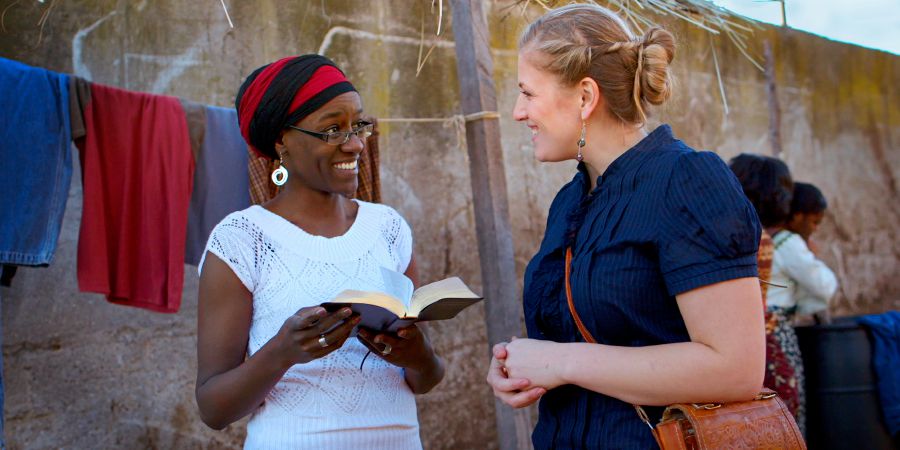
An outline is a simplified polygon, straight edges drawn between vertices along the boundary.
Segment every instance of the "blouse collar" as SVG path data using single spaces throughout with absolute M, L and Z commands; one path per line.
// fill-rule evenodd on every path
M 668 124 L 662 124 L 617 158 L 609 165 L 604 173 L 598 176 L 595 191 L 599 188 L 605 178 L 607 179 L 626 168 L 630 166 L 633 161 L 637 160 L 639 155 L 651 151 L 655 150 L 674 140 L 671 128 Z M 586 193 L 589 187 L 589 176 L 585 162 L 579 162 L 577 167 L 578 173 L 576 176 Z

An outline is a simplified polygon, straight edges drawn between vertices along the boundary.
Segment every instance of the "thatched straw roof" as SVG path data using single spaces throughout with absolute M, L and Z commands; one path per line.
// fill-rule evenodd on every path
M 714 35 L 726 37 L 759 69 L 764 70 L 748 49 L 748 39 L 759 26 L 754 20 L 739 15 L 706 0 L 539 0 L 516 0 L 516 4 L 522 7 L 523 11 L 530 5 L 536 5 L 547 10 L 573 3 L 591 3 L 606 7 L 618 13 L 640 32 L 655 24 L 660 17 L 673 17 L 705 30 Z

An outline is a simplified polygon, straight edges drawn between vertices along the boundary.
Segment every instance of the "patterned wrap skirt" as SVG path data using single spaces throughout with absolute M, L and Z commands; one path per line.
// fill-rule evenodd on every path
M 789 308 L 769 307 L 766 313 L 766 371 L 764 385 L 776 392 L 794 416 L 801 432 L 805 435 L 805 408 L 804 371 L 797 336 L 792 324 L 795 308 Z

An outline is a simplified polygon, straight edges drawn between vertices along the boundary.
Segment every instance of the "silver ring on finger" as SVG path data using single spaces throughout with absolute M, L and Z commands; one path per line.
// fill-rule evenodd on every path
M 329 344 L 326 339 L 326 335 L 325 334 L 321 334 L 318 340 L 319 345 L 323 348 L 325 348 L 329 346 Z
M 390 354 L 392 350 L 392 346 L 390 344 L 386 343 L 384 343 L 384 348 L 381 352 L 382 356 L 386 356 Z

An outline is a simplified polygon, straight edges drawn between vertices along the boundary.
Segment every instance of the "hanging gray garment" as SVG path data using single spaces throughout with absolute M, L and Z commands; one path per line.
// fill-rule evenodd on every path
M 185 260 L 187 264 L 198 265 L 211 231 L 224 217 L 232 212 L 242 210 L 250 206 L 248 172 L 247 146 L 240 133 L 236 111 L 232 108 L 208 106 L 206 112 L 206 124 L 203 142 L 196 160 L 193 191 L 189 208 Z

